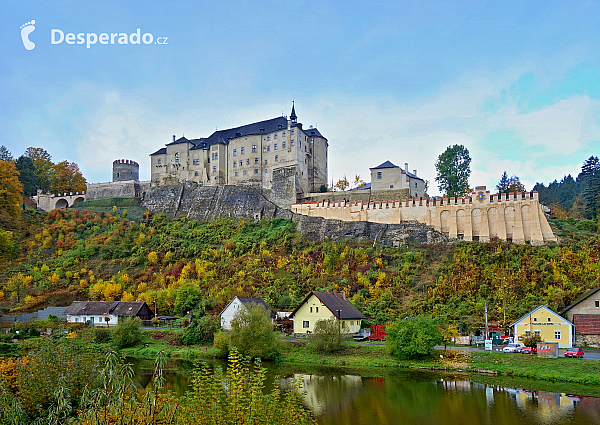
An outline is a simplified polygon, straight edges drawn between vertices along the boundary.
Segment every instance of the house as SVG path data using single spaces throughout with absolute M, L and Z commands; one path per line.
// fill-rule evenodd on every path
M 154 314 L 145 302 L 122 302 L 116 301 L 112 302 L 94 301 L 74 301 L 65 312 L 68 323 L 89 323 L 100 326 L 110 326 L 117 325 L 120 317 L 138 317 L 142 320 L 151 320 Z M 108 323 L 104 318 L 109 317 Z
M 233 319 L 236 312 L 253 304 L 262 305 L 269 313 L 270 317 L 274 320 L 276 316 L 270 307 L 263 299 L 259 298 L 240 297 L 236 296 L 222 311 L 219 316 L 221 320 L 221 329 L 226 330 L 231 330 L 231 322 Z
M 312 291 L 290 315 L 294 322 L 294 334 L 297 336 L 306 336 L 314 331 L 314 327 L 317 321 L 322 320 L 336 319 L 345 324 L 348 333 L 357 333 L 361 327 L 361 320 L 366 318 L 350 301 L 346 299 L 345 293 L 341 295 L 336 293 Z
M 573 324 L 548 308 L 543 305 L 538 307 L 509 326 L 513 329 L 513 334 L 515 337 L 515 342 L 522 341 L 523 339 L 532 335 L 538 335 L 546 342 L 559 342 L 559 348 L 567 348 L 573 345 L 574 328 Z
M 371 191 L 408 189 L 408 196 L 412 198 L 420 198 L 425 196 L 425 181 L 416 175 L 417 170 L 413 170 L 413 174 L 408 171 L 408 163 L 405 163 L 405 169 L 402 169 L 388 160 L 378 166 L 371 168 Z
M 575 325 L 575 345 L 592 346 L 600 347 L 600 286 L 585 292 L 571 304 L 561 311 L 560 314 L 565 317 Z

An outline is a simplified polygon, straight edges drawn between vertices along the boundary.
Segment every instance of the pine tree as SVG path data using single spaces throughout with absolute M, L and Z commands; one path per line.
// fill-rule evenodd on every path
M 501 194 L 504 193 L 508 193 L 510 184 L 509 178 L 506 171 L 505 170 L 499 182 L 496 186 L 497 191 Z
M 591 157 L 584 161 L 580 175 L 582 181 L 584 185 L 584 190 L 583 194 L 587 211 L 594 220 L 599 213 L 600 201 L 600 162 L 598 157 L 591 156 Z

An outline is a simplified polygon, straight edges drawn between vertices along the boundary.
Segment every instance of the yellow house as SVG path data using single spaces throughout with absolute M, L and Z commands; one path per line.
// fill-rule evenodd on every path
M 513 333 L 515 337 L 515 342 L 521 341 L 526 337 L 538 335 L 546 342 L 559 342 L 559 348 L 567 348 L 572 346 L 574 333 L 573 331 L 574 325 L 570 322 L 548 308 L 543 304 L 509 326 L 513 329 Z
M 341 320 L 346 325 L 347 333 L 358 333 L 361 327 L 361 320 L 367 318 L 343 295 L 335 293 L 312 291 L 306 297 L 298 307 L 291 313 L 290 317 L 294 323 L 294 334 L 299 336 L 309 334 L 314 331 L 314 327 L 317 321 L 333 319 Z

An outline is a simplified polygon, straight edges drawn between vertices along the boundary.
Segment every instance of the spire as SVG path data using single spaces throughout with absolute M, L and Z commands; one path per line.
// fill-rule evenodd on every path
M 295 107 L 294 102 L 293 100 L 293 104 L 291 113 L 290 118 L 293 123 L 296 123 L 297 121 L 297 116 L 295 112 Z

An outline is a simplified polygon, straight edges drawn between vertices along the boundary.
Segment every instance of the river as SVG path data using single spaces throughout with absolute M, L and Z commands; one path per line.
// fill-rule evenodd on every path
M 401 370 L 392 372 L 385 370 L 383 376 L 376 376 L 378 371 L 289 365 L 276 366 L 265 364 L 268 371 L 266 387 L 271 389 L 274 379 L 280 379 L 279 385 L 284 388 L 288 379 L 293 378 L 302 382 L 305 393 L 304 402 L 313 409 L 320 425 L 351 425 L 401 424 L 405 425 L 454 424 L 476 425 L 481 424 L 515 425 L 520 424 L 600 424 L 600 398 L 561 392 L 536 390 L 534 385 L 548 386 L 549 384 L 521 380 L 521 385 L 529 389 L 512 386 L 515 382 L 508 380 L 504 384 L 501 379 L 482 379 L 464 374 L 448 374 L 420 371 Z M 188 389 L 191 364 L 186 362 L 178 362 L 175 368 L 170 368 L 165 375 L 168 389 L 180 396 Z M 137 385 L 141 388 L 149 388 L 152 384 L 152 365 L 135 361 Z M 213 366 L 219 366 L 221 362 L 211 362 Z M 564 384 L 567 392 L 570 384 Z

